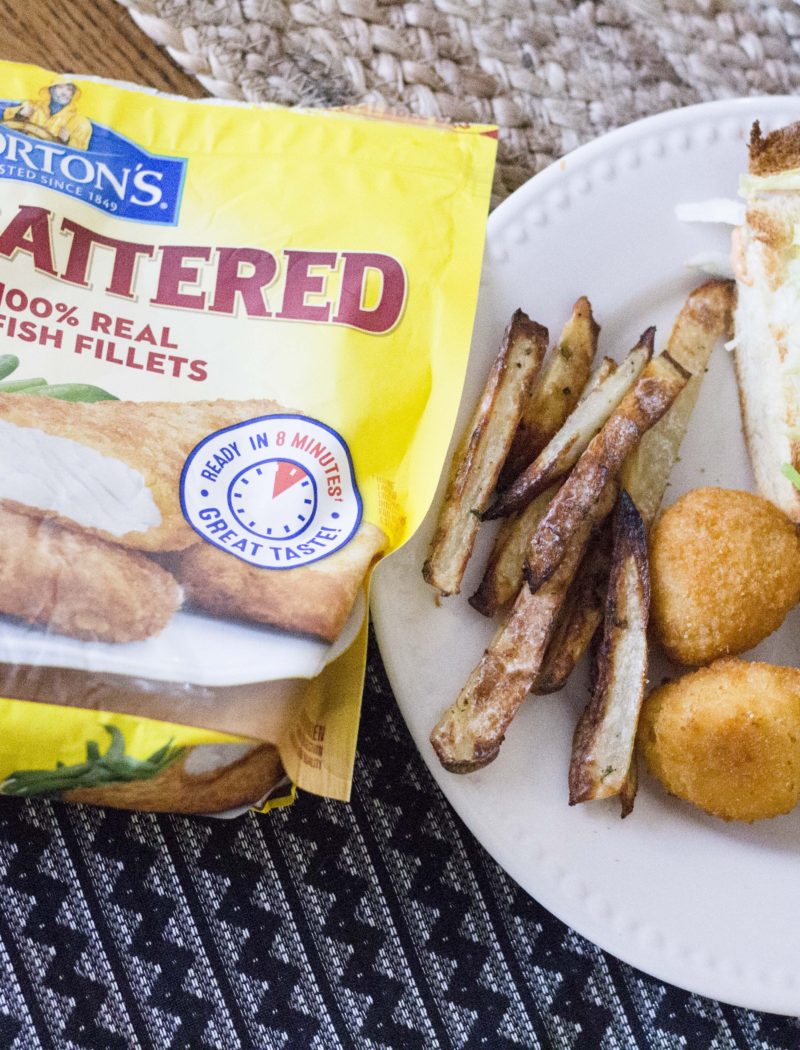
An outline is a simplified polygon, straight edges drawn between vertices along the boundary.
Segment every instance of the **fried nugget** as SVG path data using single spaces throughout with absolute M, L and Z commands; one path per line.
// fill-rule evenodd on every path
M 184 462 L 193 448 L 210 433 L 242 421 L 287 410 L 271 400 L 175 402 L 104 401 L 93 403 L 77 403 L 22 394 L 0 395 L 0 502 L 33 516 L 50 518 L 70 527 L 77 527 L 123 546 L 153 552 L 185 549 L 197 540 L 184 518 L 179 501 L 179 481 Z
M 202 610 L 220 616 L 247 620 L 333 641 L 344 626 L 369 565 L 386 544 L 386 538 L 380 528 L 364 522 L 347 545 L 329 556 L 308 565 L 286 570 L 272 570 L 252 566 L 204 541 L 170 559 L 171 566 L 192 604 Z
M 800 670 L 725 658 L 657 689 L 646 701 L 641 717 L 638 740 L 651 772 L 669 792 L 725 820 L 755 821 L 791 811 L 800 798 Z
M 170 574 L 144 555 L 62 527 L 51 521 L 41 521 L 0 507 L 0 614 L 46 627 L 52 632 L 86 640 L 121 643 L 142 640 L 159 633 L 182 603 L 181 588 Z
M 800 598 L 800 539 L 793 523 L 770 502 L 752 493 L 704 487 L 685 494 L 663 514 L 652 533 L 650 556 L 652 588 L 651 620 L 657 637 L 672 660 L 688 665 L 704 664 L 719 657 L 747 651 L 777 629 Z

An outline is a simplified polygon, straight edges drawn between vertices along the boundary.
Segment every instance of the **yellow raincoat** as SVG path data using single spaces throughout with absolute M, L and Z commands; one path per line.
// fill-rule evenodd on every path
M 76 89 L 70 102 L 55 113 L 51 113 L 50 104 L 50 87 L 44 87 L 39 92 L 38 98 L 29 100 L 18 105 L 7 107 L 3 113 L 3 121 L 18 119 L 42 128 L 50 133 L 54 139 L 65 141 L 61 132 L 65 130 L 69 136 L 65 143 L 73 148 L 84 149 L 88 147 L 92 131 L 91 122 L 77 112 L 77 104 L 80 97 L 80 90 Z M 33 111 L 21 116 L 20 111 L 25 107 L 30 107 Z

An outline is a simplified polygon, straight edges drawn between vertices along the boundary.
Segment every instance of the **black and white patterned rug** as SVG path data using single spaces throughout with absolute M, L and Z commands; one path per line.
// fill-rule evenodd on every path
M 350 806 L 303 795 L 291 809 L 229 821 L 133 814 L 44 802 L 0 800 L 0 1047 L 10 1050 L 167 1050 L 336 1050 L 341 1047 L 396 1050 L 550 1048 L 584 1050 L 798 1050 L 800 1021 L 733 1008 L 668 987 L 606 955 L 561 924 L 512 882 L 465 829 L 433 783 L 400 718 L 372 640 L 353 799 Z

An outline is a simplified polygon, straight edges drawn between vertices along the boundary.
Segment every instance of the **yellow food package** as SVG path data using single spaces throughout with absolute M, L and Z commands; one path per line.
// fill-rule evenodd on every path
M 494 127 L 450 127 L 356 111 L 319 112 L 178 99 L 127 86 L 0 61 L 0 791 L 11 796 L 44 796 L 137 809 L 211 813 L 286 803 L 296 787 L 339 799 L 349 796 L 365 664 L 368 579 L 373 564 L 412 535 L 431 503 L 454 423 L 469 350 L 496 144 Z

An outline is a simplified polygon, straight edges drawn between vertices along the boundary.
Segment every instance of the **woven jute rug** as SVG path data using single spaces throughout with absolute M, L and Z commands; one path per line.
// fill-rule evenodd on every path
M 344 0 L 121 0 L 139 26 L 215 96 L 259 102 L 332 106 L 364 103 L 455 121 L 495 122 L 502 127 L 495 199 L 500 199 L 549 162 L 602 132 L 665 109 L 711 99 L 758 93 L 794 93 L 800 86 L 800 7 L 791 0 L 611 0 L 605 2 L 558 0 L 424 0 L 407 2 Z

